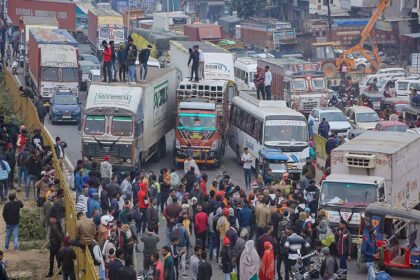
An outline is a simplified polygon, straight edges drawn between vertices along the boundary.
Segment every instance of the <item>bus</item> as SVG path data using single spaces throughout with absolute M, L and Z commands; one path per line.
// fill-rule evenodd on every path
M 240 57 L 238 58 L 237 58 L 234 64 L 234 69 L 235 81 L 237 85 L 240 90 L 256 90 L 253 80 L 254 80 L 254 76 L 257 70 L 257 60 L 256 58 L 244 57 Z
M 269 148 L 280 149 L 288 158 L 287 169 L 291 176 L 296 179 L 300 178 L 303 166 L 309 154 L 309 139 L 307 123 L 304 115 L 290 108 L 288 108 L 285 101 L 276 100 L 262 101 L 257 99 L 255 91 L 241 91 L 238 96 L 234 97 L 231 105 L 228 134 L 229 145 L 236 154 L 239 161 L 245 147 L 247 147 L 254 160 L 251 167 L 255 168 L 259 165 L 258 158 L 258 153 L 263 148 Z

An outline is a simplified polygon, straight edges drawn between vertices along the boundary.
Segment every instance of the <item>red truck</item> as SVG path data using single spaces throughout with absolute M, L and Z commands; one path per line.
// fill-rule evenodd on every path
M 78 43 L 67 30 L 61 29 L 50 30 L 46 29 L 30 29 L 29 42 L 29 66 L 28 77 L 25 77 L 28 84 L 30 84 L 35 93 L 45 102 L 48 102 L 54 92 L 59 89 L 70 90 L 77 95 L 78 93 Z
M 205 40 L 209 41 L 216 40 L 220 40 L 222 37 L 222 28 L 220 25 L 210 24 L 188 24 L 184 25 L 184 35 L 189 37 L 191 41 L 200 41 Z
M 13 26 L 19 26 L 19 22 L 22 16 L 50 17 L 56 18 L 58 22 L 60 28 L 65 29 L 72 32 L 76 32 L 76 3 L 64 0 L 61 1 L 57 0 L 52 1 L 44 0 L 7 0 L 8 8 L 8 16 Z

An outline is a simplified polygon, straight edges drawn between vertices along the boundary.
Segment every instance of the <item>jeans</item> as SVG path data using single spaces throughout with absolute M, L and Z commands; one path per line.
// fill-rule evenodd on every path
M 165 206 L 169 197 L 169 193 L 163 192 L 161 192 L 160 195 L 160 208 L 162 213 L 164 212 Z M 158 196 L 159 198 L 159 193 Z
M 260 101 L 260 94 L 261 92 L 261 96 L 264 101 L 265 99 L 264 86 L 262 85 L 260 85 L 256 87 L 257 95 L 257 97 Z
M 230 275 L 232 274 L 229 273 L 225 273 L 225 280 L 230 280 L 231 279 Z
M 244 168 L 243 171 L 244 169 L 245 184 L 246 188 L 250 189 L 248 188 L 250 188 L 251 180 L 251 169 Z
M 340 255 L 339 262 L 339 268 L 342 269 L 347 269 L 347 263 L 348 255 L 342 255 L 341 257 Z
M 111 66 L 112 68 L 111 62 L 104 62 L 103 68 L 104 72 L 103 74 L 105 83 L 107 80 L 107 76 L 108 78 L 108 82 L 111 82 L 112 80 L 112 73 Z
M 287 259 L 285 263 L 285 280 L 289 280 L 289 275 L 291 274 L 293 266 L 296 264 L 296 260 L 293 260 Z
M 195 73 L 195 81 L 199 81 L 199 65 L 197 64 L 198 65 L 193 64 L 191 70 L 191 75 L 190 80 L 194 80 L 193 79 Z
M 148 220 L 147 222 L 146 210 L 148 209 L 144 208 L 140 208 L 140 212 L 142 213 L 142 219 L 141 228 L 141 232 L 143 233 L 146 231 L 147 225 Z
M 28 175 L 26 180 L 25 191 L 26 195 L 26 199 L 29 199 L 30 185 L 31 182 L 33 182 L 34 190 L 34 197 L 35 201 L 37 198 L 37 194 L 35 186 L 37 179 L 38 179 L 37 176 L 33 175 Z
M 3 179 L 5 180 L 0 180 L 0 193 L 1 201 L 5 201 L 8 193 L 8 179 Z
M 266 86 L 264 88 L 265 90 L 266 100 L 271 100 L 271 85 Z
M 184 254 L 182 254 L 179 258 L 179 270 L 181 271 L 181 275 L 186 275 L 186 247 L 177 247 L 179 253 L 182 250 L 184 250 Z
M 17 224 L 15 225 L 6 225 L 6 230 L 5 245 L 5 249 L 8 249 L 11 235 L 13 235 L 13 239 L 14 249 L 15 251 L 19 249 L 19 237 L 18 239 L 19 231 L 19 225 Z
M 216 246 L 216 233 L 214 232 L 210 232 L 209 241 L 210 241 L 209 258 L 211 259 L 213 258 L 214 250 Z
M 128 68 L 128 81 L 131 82 L 135 82 L 136 78 L 136 66 L 134 65 L 129 65 Z
M 206 240 L 206 237 L 207 231 L 199 233 L 196 232 L 195 234 L 196 236 L 196 242 L 199 238 L 202 242 L 202 247 L 203 251 L 205 248 L 206 242 L 205 244 Z
M 62 277 L 63 275 L 63 280 L 75 280 L 76 278 L 75 279 L 75 275 L 74 271 L 69 271 L 71 272 L 63 272 Z
M 117 71 L 116 66 L 116 62 L 115 60 L 111 60 L 112 69 L 113 73 L 113 79 L 116 80 Z
M 375 267 L 375 263 L 373 262 L 366 262 L 367 267 L 368 271 L 368 275 L 367 279 L 370 280 L 375 280 L 376 278 Z
M 61 267 L 61 263 L 58 258 L 58 253 L 60 249 L 60 246 L 56 246 L 51 246 L 49 250 L 50 251 L 49 260 L 50 267 L 49 268 L 49 275 L 51 275 L 53 274 L 54 264 L 54 257 L 57 261 L 58 267 L 59 269 Z
M 26 180 L 28 175 L 28 171 L 26 167 L 23 167 L 19 166 L 18 169 L 18 187 L 20 190 L 22 181 L 22 178 L 24 183 L 26 186 Z
M 143 62 L 141 63 L 140 64 L 140 80 L 144 80 L 142 81 L 146 80 L 146 78 L 148 70 L 147 62 Z M 143 74 L 143 68 L 144 70 L 144 77 Z
M 123 64 L 122 66 L 120 63 L 119 70 L 119 80 L 122 81 L 126 79 L 127 66 Z

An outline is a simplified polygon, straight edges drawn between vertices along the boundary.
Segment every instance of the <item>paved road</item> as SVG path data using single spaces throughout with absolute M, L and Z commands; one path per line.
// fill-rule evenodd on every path
M 68 147 L 66 150 L 66 154 L 71 163 L 75 165 L 76 161 L 81 158 L 81 139 L 77 125 L 52 125 L 47 117 L 45 125 L 53 137 L 59 136 L 68 143 Z M 223 171 L 227 171 L 230 174 L 234 184 L 244 185 L 242 168 L 240 167 L 235 159 L 234 153 L 228 148 L 222 164 L 220 168 L 216 170 L 207 170 L 206 172 L 211 180 L 221 175 Z M 159 162 L 150 162 L 144 165 L 144 169 L 147 171 L 151 170 L 157 173 L 161 168 L 168 167 L 172 167 L 172 140 L 174 136 L 173 131 L 167 134 L 167 156 Z M 412 271 L 392 270 L 392 279 L 398 280 L 409 279 L 420 279 L 420 272 Z M 365 268 L 362 272 L 358 272 L 354 261 L 351 261 L 349 265 L 349 280 L 358 279 L 366 279 L 366 272 Z M 166 222 L 162 219 L 160 226 L 160 234 L 161 242 L 159 243 L 159 247 L 163 246 L 165 240 Z M 212 262 L 214 279 L 225 279 L 221 271 L 214 262 Z M 141 271 L 142 269 L 142 254 L 137 254 L 136 270 Z M 89 47 L 86 45 L 81 45 L 78 50 L 82 53 L 90 53 Z M 80 100 L 84 105 L 86 101 L 86 93 L 82 92 L 80 95 Z M 20 74 L 20 79 L 23 80 Z

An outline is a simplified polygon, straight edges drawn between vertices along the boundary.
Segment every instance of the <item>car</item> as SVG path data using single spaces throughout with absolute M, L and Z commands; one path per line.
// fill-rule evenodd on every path
M 396 81 L 395 90 L 395 96 L 403 99 L 407 101 L 409 101 L 411 92 L 414 88 L 415 89 L 420 92 L 420 80 L 414 79 L 400 79 Z
M 76 95 L 72 92 L 68 90 L 57 90 L 53 95 L 50 102 L 50 111 L 49 118 L 53 125 L 59 122 L 72 122 L 79 125 L 81 118 L 81 104 L 78 99 Z
M 355 106 L 347 107 L 344 112 L 344 113 L 346 117 L 349 121 L 352 124 L 353 128 L 360 129 L 373 130 L 380 119 L 378 115 L 372 108 L 364 106 L 360 106 L 354 105 Z
M 377 123 L 374 130 L 377 131 L 383 131 L 402 132 L 407 132 L 408 128 L 409 127 L 405 124 L 401 122 L 395 121 L 381 121 Z
M 369 130 L 359 129 L 350 129 L 347 134 L 346 139 L 345 137 L 345 142 L 348 142 L 358 136 L 368 131 Z
M 393 68 L 384 68 L 380 69 L 375 73 L 378 74 L 392 74 L 390 75 L 399 74 L 408 75 L 408 72 L 403 68 L 395 67 Z
M 100 66 L 100 62 L 99 60 L 95 55 L 87 54 L 80 54 L 79 57 L 79 61 L 90 61 L 95 64 L 99 64 Z
M 100 82 L 101 80 L 101 74 L 100 69 L 94 69 L 90 70 L 87 81 L 87 89 L 86 89 L 88 92 L 89 85 L 93 82 Z
M 351 125 L 341 110 L 335 107 L 321 108 L 323 107 L 317 107 L 312 110 L 308 117 L 308 121 L 312 120 L 314 124 L 313 127 L 314 134 L 318 134 L 318 130 L 319 124 L 324 117 L 329 124 L 330 128 L 330 133 L 333 132 L 340 136 L 346 136 L 349 129 L 352 129 Z
M 82 92 L 83 91 L 87 89 L 87 82 L 89 78 L 89 74 L 91 70 L 100 70 L 100 64 L 95 64 L 92 62 L 88 60 L 83 60 L 85 61 L 79 61 L 79 67 L 80 71 L 79 78 L 79 88 Z

